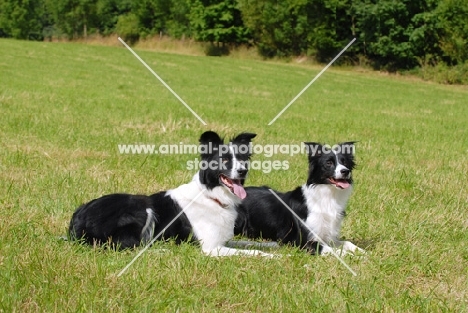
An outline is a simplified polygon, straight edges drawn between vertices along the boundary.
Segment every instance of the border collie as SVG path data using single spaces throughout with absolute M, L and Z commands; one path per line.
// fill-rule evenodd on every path
M 201 135 L 199 148 L 201 153 L 200 171 L 196 174 L 191 182 L 167 191 L 162 191 L 152 195 L 111 194 L 101 197 L 79 207 L 74 213 L 69 226 L 70 238 L 80 240 L 92 245 L 106 243 L 115 248 L 121 249 L 130 248 L 149 243 L 159 234 L 158 240 L 174 238 L 177 243 L 189 240 L 198 241 L 204 253 L 211 256 L 249 255 L 259 255 L 271 257 L 273 255 L 259 251 L 227 248 L 224 244 L 234 236 L 234 226 L 237 215 L 236 208 L 247 195 L 243 186 L 248 170 L 248 162 L 250 158 L 250 149 L 244 149 L 257 134 L 242 133 L 235 137 L 230 143 L 225 145 L 216 132 L 208 131 Z
M 364 251 L 348 241 L 340 241 L 340 230 L 342 221 L 345 215 L 345 208 L 352 191 L 352 171 L 355 167 L 354 154 L 354 142 L 345 142 L 334 146 L 334 149 L 327 149 L 328 145 L 310 142 L 306 144 L 308 150 L 309 169 L 307 183 L 287 193 L 275 192 L 308 227 L 306 227 L 270 191 L 267 186 L 246 188 L 247 196 L 239 207 L 239 216 L 236 222 L 235 233 L 251 238 L 263 238 L 277 241 L 283 244 L 288 244 L 300 247 L 312 253 L 328 254 L 341 248 L 341 253 L 345 254 L 349 252 Z

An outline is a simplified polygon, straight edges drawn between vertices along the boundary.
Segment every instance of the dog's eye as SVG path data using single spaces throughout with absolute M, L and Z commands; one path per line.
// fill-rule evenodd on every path
M 333 166 L 334 164 L 332 160 L 329 160 L 326 162 L 327 166 Z
M 229 162 L 229 159 L 224 157 L 223 159 L 222 157 L 222 163 L 225 164 Z

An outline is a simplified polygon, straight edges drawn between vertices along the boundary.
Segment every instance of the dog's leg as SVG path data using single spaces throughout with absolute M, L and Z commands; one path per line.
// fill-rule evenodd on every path
M 326 256 L 331 254 L 336 251 L 331 247 L 327 245 L 321 245 L 320 255 Z
M 257 250 L 253 250 L 235 249 L 222 246 L 209 250 L 203 250 L 204 253 L 210 256 L 216 257 L 223 256 L 245 255 L 252 256 L 259 256 L 271 258 L 275 257 L 275 255 L 273 254 L 267 253 Z
M 351 242 L 349 241 L 341 241 L 337 240 L 336 242 L 335 240 L 335 245 L 337 248 L 337 252 L 342 254 L 343 255 L 349 254 L 350 253 L 354 254 L 357 252 L 359 252 L 361 254 L 365 254 L 366 252 L 365 250 L 360 248 Z
M 342 241 L 340 242 L 343 250 L 345 251 L 349 251 L 353 253 L 360 252 L 358 253 L 365 254 L 366 252 L 364 249 L 360 248 L 351 242 L 349 241 Z
M 334 251 L 336 255 L 343 256 L 344 256 L 348 254 L 356 254 L 354 253 L 358 252 L 361 254 L 365 254 L 366 252 L 365 250 L 358 247 L 351 242 L 349 241 L 341 241 L 337 240 L 332 243 L 332 247 L 327 245 L 321 247 L 321 252 L 320 254 L 324 256 L 332 254 Z

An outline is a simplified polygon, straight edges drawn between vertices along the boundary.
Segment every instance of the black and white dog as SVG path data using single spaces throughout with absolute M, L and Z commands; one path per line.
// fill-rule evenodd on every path
M 271 257 L 273 255 L 255 250 L 244 250 L 229 248 L 224 245 L 234 236 L 234 226 L 237 215 L 236 208 L 246 196 L 243 185 L 248 171 L 247 161 L 250 157 L 250 149 L 245 149 L 256 135 L 251 133 L 241 133 L 228 144 L 224 144 L 223 140 L 215 132 L 207 131 L 200 136 L 201 168 L 190 183 L 182 185 L 174 189 L 150 195 L 112 194 L 101 197 L 79 207 L 74 213 L 69 226 L 69 234 L 72 239 L 80 239 L 89 244 L 99 244 L 106 243 L 121 249 L 135 247 L 149 242 L 162 232 L 164 233 L 156 239 L 175 238 L 178 243 L 191 239 L 199 242 L 204 253 L 211 256 L 250 255 L 259 255 Z M 176 217 L 183 209 L 183 213 L 178 219 Z
M 239 207 L 239 216 L 236 222 L 235 235 L 243 235 L 252 238 L 263 238 L 277 241 L 283 244 L 289 244 L 306 249 L 311 253 L 329 254 L 339 248 L 341 253 L 364 251 L 349 241 L 339 241 L 341 224 L 345 214 L 345 208 L 352 190 L 352 171 L 355 167 L 354 154 L 354 142 L 345 142 L 332 147 L 316 143 L 305 143 L 308 150 L 309 171 L 306 184 L 286 193 L 275 192 L 307 226 L 300 221 L 291 212 L 266 186 L 245 188 L 248 195 Z

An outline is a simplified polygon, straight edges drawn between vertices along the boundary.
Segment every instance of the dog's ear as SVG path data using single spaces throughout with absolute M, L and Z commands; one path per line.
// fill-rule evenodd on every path
M 252 139 L 256 137 L 256 134 L 252 133 L 241 133 L 231 140 L 231 142 L 238 144 L 248 144 L 250 143 Z
M 348 142 L 343 142 L 338 144 L 339 147 L 340 145 L 340 153 L 348 155 L 354 155 L 355 151 L 355 143 L 359 142 L 357 141 L 346 141 Z
M 306 145 L 307 152 L 309 159 L 310 160 L 321 156 L 323 151 L 323 147 L 321 143 L 315 142 L 304 142 L 305 147 Z
M 210 142 L 213 144 L 218 144 L 218 145 L 223 143 L 223 141 L 217 133 L 213 131 L 205 131 L 201 136 L 199 140 L 200 144 L 207 144 Z
M 199 140 L 200 146 L 200 150 L 202 159 L 208 158 L 208 157 L 212 155 L 216 152 L 218 151 L 219 146 L 223 144 L 223 140 L 216 132 L 210 131 L 205 131 L 201 136 Z
M 313 179 L 314 171 L 318 162 L 318 160 L 322 154 L 323 152 L 323 146 L 321 143 L 315 142 L 303 142 L 306 147 L 308 156 L 309 170 L 307 182 L 307 186 L 313 183 Z

